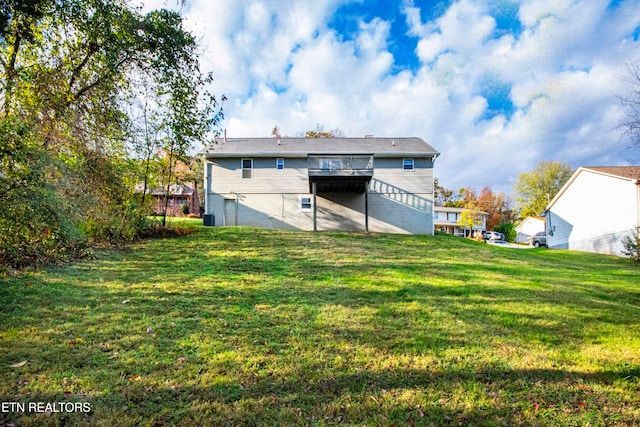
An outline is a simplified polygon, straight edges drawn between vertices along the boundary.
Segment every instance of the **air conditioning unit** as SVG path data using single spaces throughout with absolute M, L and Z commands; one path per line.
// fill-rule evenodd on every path
M 215 215 L 213 214 L 206 214 L 204 215 L 203 216 L 203 225 L 206 226 L 215 226 Z

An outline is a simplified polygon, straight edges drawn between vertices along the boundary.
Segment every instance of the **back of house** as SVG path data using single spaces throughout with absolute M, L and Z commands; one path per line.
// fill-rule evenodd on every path
M 425 234 L 433 234 L 434 162 L 439 153 L 420 138 L 272 138 L 227 138 L 209 146 L 202 152 L 205 162 L 205 223 L 218 226 L 250 226 L 279 229 L 316 230 L 338 230 Z

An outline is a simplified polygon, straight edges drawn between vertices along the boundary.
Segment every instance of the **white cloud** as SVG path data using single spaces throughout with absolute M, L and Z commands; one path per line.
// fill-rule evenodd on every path
M 477 51 L 491 35 L 496 25 L 493 18 L 484 13 L 481 3 L 475 3 L 469 0 L 462 0 L 453 4 L 442 17 L 437 19 L 435 23 L 428 23 L 419 28 L 413 27 L 411 32 L 422 36 L 418 44 L 417 51 L 419 58 L 425 63 L 431 63 L 441 52 L 453 51 L 460 54 L 474 56 Z M 413 21 L 413 25 L 418 24 Z
M 518 3 L 519 33 L 505 32 L 491 14 L 491 3 L 478 0 L 461 0 L 453 3 L 438 17 L 429 21 L 412 1 L 404 0 L 402 7 L 409 35 L 417 40 L 416 56 L 420 61 L 418 69 L 396 72 L 390 50 L 391 18 L 383 16 L 359 22 L 356 33 L 347 38 L 328 26 L 338 7 L 350 0 L 287 1 L 192 0 L 185 15 L 190 29 L 201 38 L 205 53 L 202 67 L 215 73 L 214 92 L 227 94 L 225 126 L 230 136 L 267 136 L 275 123 L 289 136 L 315 127 L 318 122 L 329 128 L 338 127 L 348 135 L 420 136 L 443 153 L 435 165 L 441 183 L 452 188 L 470 185 L 479 188 L 488 183 L 500 191 L 511 191 L 509 182 L 541 160 L 560 160 L 576 166 L 584 164 L 622 164 L 630 158 L 616 128 L 621 112 L 617 96 L 624 93 L 625 61 L 640 60 L 640 46 L 636 30 L 640 25 L 640 0 L 626 0 L 614 8 L 605 0 L 528 0 Z M 514 107 L 498 114 L 489 112 L 489 93 L 494 87 L 503 88 Z

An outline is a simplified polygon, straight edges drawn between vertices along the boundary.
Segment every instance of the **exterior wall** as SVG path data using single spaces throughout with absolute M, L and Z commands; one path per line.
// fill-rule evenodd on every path
M 628 180 L 606 176 L 588 171 L 581 171 L 547 212 L 547 230 L 549 247 L 621 255 L 623 237 L 630 235 L 632 229 L 638 225 L 638 187 Z
M 241 159 L 235 158 L 209 160 L 205 170 L 206 213 L 215 215 L 215 226 L 227 226 L 238 225 L 282 229 L 313 230 L 313 210 L 300 211 L 300 196 L 311 196 L 308 175 L 308 163 L 306 158 L 285 158 L 284 170 L 276 170 L 276 157 L 270 158 L 253 158 L 253 176 L 249 179 L 242 179 Z M 374 159 L 374 175 L 369 185 L 368 201 L 369 209 L 369 231 L 376 232 L 433 234 L 433 162 L 429 159 L 414 159 L 414 171 L 403 171 L 403 158 L 388 159 Z M 317 193 L 317 230 L 338 230 L 365 231 L 365 193 Z
M 530 238 L 538 232 L 545 231 L 545 220 L 541 218 L 532 217 L 528 217 L 521 223 L 516 227 L 517 236 L 516 241 L 519 243 L 528 243 Z
M 380 232 L 423 234 L 433 234 L 434 229 L 433 222 L 433 161 L 429 159 L 414 158 L 414 170 L 410 171 L 403 170 L 403 158 L 374 158 L 374 174 L 369 186 L 369 231 Z

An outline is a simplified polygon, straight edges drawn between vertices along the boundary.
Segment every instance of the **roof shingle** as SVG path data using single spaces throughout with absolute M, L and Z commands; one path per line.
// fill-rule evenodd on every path
M 305 156 L 309 154 L 374 154 L 381 157 L 402 155 L 425 156 L 436 156 L 440 153 L 419 137 L 382 138 L 373 137 L 357 138 L 271 138 L 229 138 L 224 142 L 220 141 L 205 148 L 201 153 L 208 157 L 229 156 L 271 156 L 275 155 L 282 156 Z
M 607 174 L 629 179 L 640 179 L 640 166 L 598 166 L 592 167 L 588 166 L 583 168 L 586 169 Z

